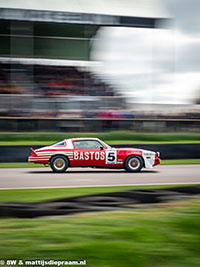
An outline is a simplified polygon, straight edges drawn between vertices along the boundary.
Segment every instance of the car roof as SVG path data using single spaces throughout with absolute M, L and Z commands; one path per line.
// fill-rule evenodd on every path
M 89 138 L 85 137 L 83 138 L 75 138 L 67 139 L 65 140 L 78 141 L 84 140 L 82 141 L 87 140 L 94 140 L 98 141 L 101 139 L 95 138 L 87 137 Z

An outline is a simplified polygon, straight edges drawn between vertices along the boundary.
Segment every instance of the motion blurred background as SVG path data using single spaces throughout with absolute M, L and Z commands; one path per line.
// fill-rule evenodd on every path
M 162 132 L 185 131 L 197 132 L 199 128 L 200 110 L 200 71 L 199 47 L 200 41 L 199 32 L 199 1 L 193 0 L 192 4 L 188 1 L 156 0 L 146 1 L 142 0 L 110 1 L 68 1 L 60 0 L 59 3 L 50 1 L 7 1 L 2 0 L 0 7 L 0 131 L 40 131 L 89 132 L 113 130 L 121 130 Z
M 38 206 L 34 207 L 34 202 L 40 202 L 69 197 L 80 196 L 132 189 L 150 189 L 149 196 L 157 195 L 156 188 L 165 188 L 163 199 L 167 199 L 165 193 L 166 187 L 180 183 L 195 191 L 189 184 L 199 183 L 200 143 L 200 0 L 18 0 L 0 0 L 0 169 L 0 206 L 10 204 L 19 212 L 30 214 L 37 207 L 41 215 L 48 214 Z M 146 204 L 135 209 L 133 205 L 121 210 L 80 214 L 61 217 L 48 217 L 31 219 L 13 218 L 0 218 L 0 248 L 1 254 L 0 265 L 5 266 L 16 260 L 59 260 L 87 260 L 87 266 L 93 267 L 122 266 L 199 266 L 200 201 L 198 197 L 190 199 L 186 196 L 181 201 L 178 196 L 176 201 L 154 206 Z M 55 143 L 66 138 L 85 137 L 97 137 L 115 147 L 134 147 L 161 152 L 162 166 L 130 176 L 122 171 L 77 170 L 56 176 L 44 168 L 32 168 L 34 164 L 26 161 L 30 153 L 30 146 L 36 148 Z M 99 182 L 105 185 L 112 184 L 112 175 L 119 186 L 97 186 Z M 79 209 L 79 203 L 68 207 L 70 213 L 74 209 Z M 27 202 L 33 203 L 33 210 L 27 210 Z M 64 211 L 64 206 L 59 206 L 52 202 L 52 206 Z M 112 200 L 107 200 L 108 205 L 112 205 Z M 81 183 L 89 187 L 81 187 Z

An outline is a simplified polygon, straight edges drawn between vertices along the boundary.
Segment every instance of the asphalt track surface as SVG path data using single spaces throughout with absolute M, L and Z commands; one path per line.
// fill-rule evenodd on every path
M 41 188 L 54 188 L 77 187 L 117 186 L 128 185 L 145 185 L 168 184 L 200 184 L 200 165 L 170 165 L 166 166 L 158 166 L 153 169 L 143 169 L 138 173 L 129 173 L 124 170 L 104 169 L 80 168 L 69 168 L 67 172 L 63 173 L 53 173 L 50 168 L 4 168 L 0 169 L 0 189 Z

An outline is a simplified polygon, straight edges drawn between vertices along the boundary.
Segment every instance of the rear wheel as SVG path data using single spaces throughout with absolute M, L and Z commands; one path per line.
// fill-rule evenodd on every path
M 143 161 L 141 157 L 137 156 L 130 156 L 126 159 L 125 164 L 125 169 L 130 172 L 138 172 L 142 169 L 143 165 Z
M 60 156 L 55 156 L 51 159 L 50 164 L 51 169 L 55 172 L 60 173 L 62 173 L 66 171 L 69 165 L 69 161 L 68 160 L 65 156 L 59 155 Z

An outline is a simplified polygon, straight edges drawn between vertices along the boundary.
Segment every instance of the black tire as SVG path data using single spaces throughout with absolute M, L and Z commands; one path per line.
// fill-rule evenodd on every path
M 129 156 L 126 160 L 124 166 L 127 171 L 132 172 L 139 172 L 142 168 L 144 166 L 142 158 L 138 156 Z
M 54 156 L 51 160 L 50 162 L 50 166 L 53 171 L 53 172 L 62 173 L 66 171 L 69 166 L 69 162 L 67 158 L 65 156 L 59 155 L 58 156 Z

